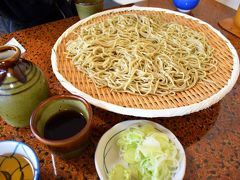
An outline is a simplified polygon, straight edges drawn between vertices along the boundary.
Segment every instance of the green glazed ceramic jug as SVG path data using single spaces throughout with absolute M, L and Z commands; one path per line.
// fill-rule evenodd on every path
M 24 59 L 20 58 L 20 51 L 18 47 L 14 46 L 0 46 L 0 115 L 2 119 L 12 126 L 17 127 L 22 127 L 29 126 L 30 121 L 30 117 L 32 113 L 35 108 L 40 102 L 48 97 L 49 93 L 48 84 L 41 70 L 35 65 L 31 62 Z M 11 55 L 6 55 L 7 52 L 11 52 Z

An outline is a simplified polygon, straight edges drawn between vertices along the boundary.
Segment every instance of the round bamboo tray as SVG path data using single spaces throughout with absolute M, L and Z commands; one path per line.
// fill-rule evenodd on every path
M 196 18 L 177 12 L 159 8 L 133 7 L 129 8 L 123 8 L 105 11 L 94 15 L 78 22 L 69 28 L 59 37 L 52 50 L 52 54 L 51 58 L 53 71 L 59 81 L 67 90 L 73 94 L 81 96 L 93 105 L 116 113 L 141 117 L 164 117 L 181 116 L 207 108 L 220 100 L 232 89 L 238 78 L 239 74 L 239 61 L 237 53 L 235 49 L 229 41 L 217 30 L 210 25 Z M 143 96 L 113 91 L 109 88 L 98 88 L 92 83 L 88 77 L 74 67 L 70 60 L 66 58 L 65 50 L 67 41 L 75 38 L 75 33 L 85 26 L 94 23 L 98 22 L 113 15 L 122 14 L 130 14 L 154 15 L 154 17 L 160 16 L 169 22 L 174 21 L 180 24 L 185 25 L 197 31 L 203 32 L 208 38 L 210 44 L 214 49 L 214 57 L 218 63 L 218 70 L 208 78 L 215 83 L 198 83 L 191 89 L 171 95 L 162 96 L 158 95 L 149 95 Z

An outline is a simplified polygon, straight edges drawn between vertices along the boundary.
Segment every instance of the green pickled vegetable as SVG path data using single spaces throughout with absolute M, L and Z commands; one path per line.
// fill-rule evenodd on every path
M 109 179 L 112 180 L 129 180 L 131 179 L 130 176 L 131 175 L 129 171 L 121 165 L 119 164 L 117 165 L 113 168 L 109 174 Z
M 180 158 L 179 152 L 176 147 L 168 137 L 167 135 L 154 128 L 151 124 L 146 124 L 146 125 L 130 127 L 119 134 L 117 144 L 120 150 L 120 157 L 129 164 L 127 168 L 126 168 L 119 164 L 115 165 L 109 174 L 109 180 L 139 180 L 137 179 L 146 180 L 158 180 L 165 179 L 163 180 L 171 179 L 179 166 Z

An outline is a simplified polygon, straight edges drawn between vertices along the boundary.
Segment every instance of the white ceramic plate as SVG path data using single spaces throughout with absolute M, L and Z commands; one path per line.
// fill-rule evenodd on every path
M 116 163 L 120 163 L 124 165 L 124 163 L 120 158 L 119 153 L 119 149 L 116 144 L 117 139 L 117 135 L 122 131 L 133 125 L 150 123 L 151 124 L 156 128 L 167 135 L 169 138 L 175 145 L 179 151 L 181 158 L 180 164 L 177 170 L 177 173 L 173 176 L 172 180 L 178 180 L 183 179 L 185 173 L 186 165 L 186 159 L 185 152 L 181 144 L 172 132 L 159 124 L 151 121 L 145 120 L 128 120 L 130 121 L 126 121 L 119 123 L 114 126 L 103 135 L 100 140 L 97 147 L 95 154 L 95 164 L 98 175 L 99 176 L 101 180 L 108 180 L 107 175 L 112 168 Z
M 144 0 L 112 0 L 119 4 L 124 5 L 132 3 L 135 3 L 143 1 Z

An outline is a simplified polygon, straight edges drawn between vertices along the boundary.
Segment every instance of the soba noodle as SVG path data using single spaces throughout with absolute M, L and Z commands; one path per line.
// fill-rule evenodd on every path
M 204 34 L 193 30 L 185 26 L 175 23 L 167 23 L 160 19 L 148 16 L 138 15 L 127 14 L 114 16 L 96 24 L 92 24 L 82 28 L 77 34 L 77 38 L 67 43 L 67 54 L 77 68 L 88 76 L 97 87 L 108 87 L 114 90 L 144 95 L 151 94 L 157 94 L 164 95 L 171 94 L 191 88 L 199 81 L 208 81 L 207 76 L 216 71 L 216 63 L 213 58 L 213 50 L 208 43 Z

